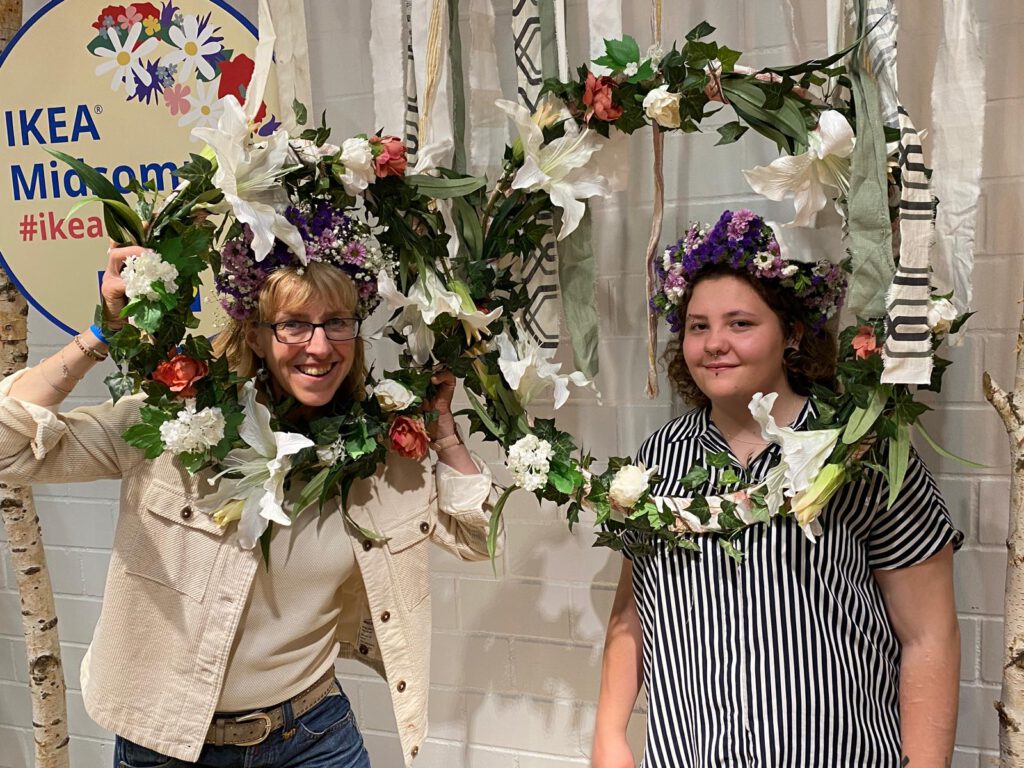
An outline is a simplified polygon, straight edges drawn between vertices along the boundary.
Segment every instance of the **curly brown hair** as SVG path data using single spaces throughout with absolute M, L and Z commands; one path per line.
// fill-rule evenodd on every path
M 760 296 L 779 319 L 785 338 L 799 335 L 798 348 L 786 352 L 783 362 L 788 382 L 795 392 L 804 396 L 809 395 L 813 384 L 834 388 L 837 356 L 837 342 L 835 333 L 829 325 L 817 332 L 813 332 L 804 306 L 787 290 L 773 282 L 757 280 L 754 276 L 744 271 L 733 270 L 725 265 L 714 265 L 701 272 L 688 284 L 679 309 L 679 317 L 684 317 L 696 286 L 706 280 L 732 276 L 744 281 Z M 686 363 L 683 352 L 683 341 L 686 331 L 684 323 L 682 331 L 670 342 L 663 356 L 672 385 L 683 399 L 694 406 L 703 407 L 710 403 L 709 399 L 697 386 Z

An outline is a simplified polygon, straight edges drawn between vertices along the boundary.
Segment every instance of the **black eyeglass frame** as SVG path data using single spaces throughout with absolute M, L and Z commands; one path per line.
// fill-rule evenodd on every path
M 264 322 L 257 325 L 261 327 L 267 327 L 271 329 L 277 341 L 282 344 L 291 345 L 306 344 L 311 341 L 317 328 L 322 328 L 328 341 L 339 342 L 352 340 L 358 337 L 361 325 L 362 319 L 357 317 L 335 317 L 321 323 L 315 323 L 297 320 L 288 320 L 275 323 Z M 309 335 L 301 341 L 286 341 L 280 337 L 278 327 L 287 324 L 297 324 L 309 327 Z M 342 339 L 330 337 L 326 324 L 338 320 L 354 321 L 355 329 L 352 335 Z

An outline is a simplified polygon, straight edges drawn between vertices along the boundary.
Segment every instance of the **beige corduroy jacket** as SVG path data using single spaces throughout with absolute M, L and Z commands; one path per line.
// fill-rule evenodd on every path
M 218 700 L 232 643 L 257 567 L 262 567 L 259 547 L 248 551 L 238 547 L 233 526 L 221 530 L 196 504 L 210 488 L 203 475 L 193 477 L 168 455 L 150 462 L 120 437 L 126 428 L 138 421 L 141 398 L 135 397 L 60 414 L 6 395 L 17 374 L 0 383 L 0 479 L 21 485 L 121 478 L 120 508 L 100 618 L 82 668 L 82 687 L 86 709 L 95 722 L 123 737 L 167 755 L 191 762 L 197 759 Z M 463 475 L 438 463 L 436 481 L 430 464 L 395 457 L 372 478 L 357 482 L 350 494 L 350 513 L 356 524 L 387 536 L 386 544 L 351 536 L 358 567 L 343 588 L 343 613 L 337 632 L 342 656 L 365 662 L 388 680 L 406 766 L 411 763 L 426 736 L 431 619 L 427 543 L 432 540 L 463 559 L 485 559 L 490 474 L 482 465 L 480 475 Z

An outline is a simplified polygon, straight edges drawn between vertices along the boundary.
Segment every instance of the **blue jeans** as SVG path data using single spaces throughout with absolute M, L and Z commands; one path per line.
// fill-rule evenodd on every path
M 117 736 L 115 744 L 113 768 L 184 768 L 191 765 L 200 768 L 371 768 L 349 701 L 343 692 L 330 696 L 296 720 L 292 718 L 290 705 L 285 704 L 285 726 L 274 731 L 260 744 L 249 747 L 205 744 L 196 763 L 190 763 L 163 755 Z M 288 739 L 283 737 L 293 729 Z

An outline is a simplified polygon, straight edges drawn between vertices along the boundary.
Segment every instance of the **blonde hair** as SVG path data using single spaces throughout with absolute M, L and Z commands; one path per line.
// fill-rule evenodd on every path
M 359 299 L 358 290 L 350 277 L 340 269 L 323 263 L 313 262 L 303 268 L 287 267 L 272 272 L 261 289 L 255 315 L 243 321 L 229 319 L 227 328 L 213 339 L 214 354 L 226 356 L 230 368 L 240 377 L 249 378 L 255 376 L 260 360 L 247 343 L 246 336 L 257 324 L 272 321 L 279 313 L 299 309 L 313 301 L 320 300 L 333 309 L 340 309 L 355 314 Z M 365 376 L 365 353 L 363 337 L 356 337 L 352 368 L 335 396 L 345 399 L 362 399 Z

